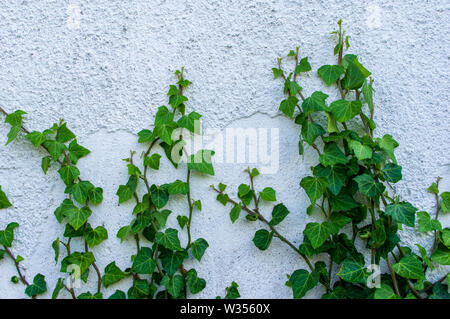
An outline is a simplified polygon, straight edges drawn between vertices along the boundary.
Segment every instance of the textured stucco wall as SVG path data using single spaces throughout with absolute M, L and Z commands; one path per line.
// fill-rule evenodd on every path
M 296 153 L 298 130 L 293 123 L 278 114 L 277 109 L 282 97 L 281 83 L 272 79 L 271 71 L 276 57 L 299 45 L 303 56 L 308 55 L 315 71 L 320 65 L 334 62 L 331 52 L 334 45 L 328 34 L 341 17 L 351 37 L 352 50 L 375 77 L 377 136 L 390 132 L 400 143 L 397 154 L 405 179 L 396 185 L 395 192 L 422 209 L 432 211 L 434 202 L 424 189 L 439 175 L 444 177 L 443 187 L 450 189 L 449 136 L 449 15 L 450 3 L 446 0 L 422 1 L 356 1 L 352 0 L 288 1 L 189 0 L 127 1 L 97 0 L 93 1 L 3 0 L 0 6 L 0 104 L 10 111 L 19 108 L 29 112 L 26 127 L 41 130 L 60 118 L 67 120 L 71 129 L 79 136 L 79 142 L 92 150 L 92 154 L 78 163 L 83 177 L 104 188 L 104 201 L 90 218 L 92 225 L 105 225 L 111 238 L 94 249 L 100 269 L 114 259 L 122 269 L 129 265 L 129 257 L 136 249 L 131 240 L 121 244 L 115 236 L 117 230 L 131 220 L 131 204 L 117 206 L 116 190 L 126 179 L 127 171 L 121 159 L 127 157 L 130 149 L 141 151 L 135 133 L 151 124 L 158 105 L 165 104 L 168 85 L 174 81 L 173 71 L 183 64 L 187 69 L 187 76 L 194 84 L 186 93 L 190 99 L 188 107 L 202 114 L 204 127 L 278 127 L 280 131 L 280 169 L 277 174 L 258 177 L 257 185 L 272 186 L 277 190 L 279 199 L 291 210 L 291 215 L 279 226 L 289 239 L 299 244 L 304 224 L 313 219 L 305 215 L 308 199 L 298 184 L 317 160 L 311 149 L 303 162 Z M 291 297 L 291 292 L 284 284 L 286 274 L 305 266 L 293 252 L 275 239 L 269 251 L 261 252 L 250 242 L 258 225 L 240 220 L 232 226 L 226 209 L 217 202 L 208 185 L 222 181 L 234 189 L 247 177 L 242 172 L 246 165 L 216 165 L 216 177 L 203 177 L 196 174 L 193 179 L 193 197 L 202 199 L 204 210 L 194 216 L 193 236 L 206 238 L 210 245 L 201 263 L 191 262 L 207 282 L 206 290 L 195 297 L 213 297 L 223 294 L 225 287 L 234 280 L 239 283 L 241 295 L 248 298 Z M 54 167 L 45 176 L 40 169 L 40 159 L 44 153 L 38 152 L 21 137 L 15 142 L 0 149 L 0 183 L 15 206 L 1 212 L 0 229 L 13 220 L 20 222 L 13 251 L 24 257 L 25 272 L 29 278 L 38 272 L 44 273 L 51 291 L 60 272 L 53 260 L 51 242 L 64 232 L 52 214 L 62 200 L 64 189 Z M 24 297 L 23 287 L 8 282 L 15 270 L 9 260 L 0 261 L 0 297 Z M 176 171 L 164 161 L 156 182 L 171 182 L 177 177 L 184 178 L 184 170 Z M 323 87 L 314 73 L 302 78 L 305 95 L 318 89 L 335 94 L 333 90 Z M 404 240 L 413 245 L 417 240 L 429 248 L 429 237 L 405 232 Z M 169 220 L 174 226 L 176 213 L 183 212 L 185 200 L 175 200 L 170 204 L 175 212 Z M 70 8 L 81 8 L 80 23 L 70 19 Z M 5 144 L 8 127 L 0 124 L 0 146 Z M 113 287 L 105 296 L 117 289 L 128 289 L 129 281 Z M 93 291 L 96 283 L 91 273 L 88 287 Z M 266 205 L 265 213 L 270 214 L 270 205 Z

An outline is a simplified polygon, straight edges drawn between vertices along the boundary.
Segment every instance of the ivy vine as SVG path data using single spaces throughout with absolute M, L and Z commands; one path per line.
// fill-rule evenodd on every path
M 278 58 L 276 67 L 272 69 L 275 78 L 284 80 L 283 91 L 287 97 L 280 104 L 279 110 L 300 126 L 299 155 L 303 156 L 308 146 L 317 152 L 319 163 L 311 168 L 312 174 L 301 179 L 300 184 L 311 202 L 306 213 L 316 219 L 319 212 L 325 221 L 308 223 L 304 230 L 302 243 L 298 246 L 284 237 L 276 228 L 290 212 L 282 202 L 274 206 L 271 219 L 266 219 L 259 208 L 260 201 L 276 202 L 276 191 L 269 187 L 258 192 L 254 186 L 254 180 L 260 173 L 255 169 L 248 169 L 249 183 L 239 185 L 236 199 L 232 199 L 226 192 L 226 185 L 211 186 L 218 194 L 216 199 L 224 205 L 231 204 L 230 218 L 233 224 L 244 210 L 248 221 L 259 221 L 266 225 L 266 229 L 260 229 L 254 234 L 253 242 L 258 249 L 267 250 L 274 238 L 281 240 L 305 261 L 308 269 L 298 269 L 288 276 L 286 285 L 292 289 L 294 298 L 302 298 L 309 291 L 320 284 L 325 288 L 324 299 L 400 299 L 449 298 L 450 273 L 435 282 L 428 280 L 429 270 L 433 270 L 438 265 L 450 265 L 450 229 L 442 227 L 438 219 L 440 213 L 450 212 L 450 193 L 439 191 L 439 179 L 427 190 L 436 197 L 436 212 L 432 218 L 428 212 L 420 211 L 410 203 L 390 194 L 391 185 L 402 180 L 402 168 L 397 162 L 394 152 L 399 145 L 391 135 L 387 134 L 380 138 L 375 136 L 373 81 L 370 77 L 371 73 L 360 63 L 356 55 L 343 53 L 350 48 L 349 40 L 339 20 L 337 30 L 331 33 L 338 39 L 333 54 L 338 57 L 336 65 L 323 65 L 316 71 L 325 84 L 337 89 L 341 98 L 327 105 L 328 94 L 317 90 L 308 97 L 304 96 L 298 80 L 302 74 L 312 70 L 308 57 L 300 57 L 298 48 L 289 52 L 286 58 L 294 61 L 294 70 L 287 74 L 282 67 L 283 58 Z M 417 243 L 415 248 L 403 246 L 399 232 L 403 226 L 417 227 L 420 233 L 430 234 L 433 242 L 430 252 Z M 381 281 L 376 285 L 371 274 L 383 260 L 389 270 L 381 275 Z M 358 250 L 356 240 L 363 242 L 370 258 L 368 266 L 362 252 Z M 319 261 L 313 262 L 317 257 L 326 257 Z M 361 126 L 355 125 L 358 118 Z

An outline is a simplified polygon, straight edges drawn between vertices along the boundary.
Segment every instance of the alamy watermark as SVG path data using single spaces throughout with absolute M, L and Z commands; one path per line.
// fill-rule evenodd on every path
M 181 143 L 174 142 L 171 152 L 171 156 L 173 161 L 178 163 L 192 161 L 196 163 L 201 163 L 202 161 L 211 162 L 215 164 L 246 164 L 258 167 L 258 170 L 263 174 L 274 174 L 278 172 L 280 151 L 279 150 L 279 128 L 254 128 L 250 127 L 242 128 L 227 128 L 223 130 L 215 128 L 208 128 L 201 132 L 200 121 L 195 121 L 194 125 L 196 134 L 191 134 L 187 129 L 177 129 L 172 132 L 172 141 L 182 140 Z M 190 154 L 195 154 L 200 150 L 208 150 L 212 151 L 209 155 L 204 152 L 204 156 L 191 157 Z M 187 150 L 184 154 L 183 149 Z

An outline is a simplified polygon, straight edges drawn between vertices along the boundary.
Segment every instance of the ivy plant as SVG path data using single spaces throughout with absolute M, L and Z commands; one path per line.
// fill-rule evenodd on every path
M 192 83 L 184 77 L 184 69 L 175 71 L 178 81 L 170 87 L 168 93 L 169 106 L 159 106 L 155 117 L 153 130 L 145 129 L 138 133 L 138 142 L 147 145 L 147 149 L 137 162 L 134 151 L 126 160 L 129 177 L 126 183 L 119 186 L 117 193 L 119 205 L 132 200 L 136 202 L 132 212 L 133 219 L 131 223 L 120 228 L 117 235 L 122 241 L 132 236 L 136 242 L 136 254 L 131 256 L 132 265 L 123 271 L 112 262 L 105 269 L 103 280 L 104 286 L 110 286 L 131 275 L 133 279 L 133 284 L 126 293 L 118 290 L 110 297 L 135 299 L 150 298 L 186 298 L 188 292 L 196 295 L 206 287 L 206 281 L 200 277 L 195 269 L 185 269 L 183 262 L 191 256 L 200 262 L 209 244 L 204 238 L 194 239 L 191 229 L 194 215 L 202 209 L 201 201 L 193 198 L 191 192 L 191 179 L 194 171 L 208 175 L 214 175 L 214 169 L 210 159 L 214 152 L 202 149 L 195 154 L 189 154 L 186 145 L 186 138 L 190 135 L 199 133 L 197 124 L 202 116 L 194 111 L 186 113 L 186 104 L 188 99 L 184 94 L 185 89 Z M 163 154 L 176 169 L 186 169 L 186 179 L 172 181 L 163 185 L 152 184 L 150 174 L 156 174 L 160 167 Z M 179 229 L 166 226 L 169 216 L 173 215 L 171 210 L 165 208 L 170 199 L 180 197 L 185 197 L 187 214 L 181 214 L 176 217 Z M 183 246 L 179 238 L 179 230 L 187 231 L 187 243 Z M 137 186 L 143 184 L 144 194 L 139 194 Z M 188 165 L 180 165 L 183 155 Z
M 0 251 L 0 261 L 6 256 L 10 258 L 14 264 L 18 276 L 15 275 L 11 277 L 11 282 L 15 284 L 20 282 L 26 286 L 25 293 L 28 296 L 34 299 L 38 295 L 47 292 L 47 285 L 45 281 L 45 276 L 41 274 L 37 274 L 34 278 L 32 283 L 29 283 L 24 274 L 21 268 L 20 263 L 24 261 L 23 257 L 19 255 L 14 255 L 11 248 L 14 240 L 14 230 L 20 225 L 15 222 L 10 222 L 4 230 L 0 230 L 0 244 L 2 248 Z M 13 206 L 0 186 L 0 209 L 5 209 Z
M 60 271 L 69 275 L 69 281 L 62 277 L 58 279 L 51 298 L 57 298 L 62 289 L 67 290 L 74 299 L 94 298 L 101 298 L 102 277 L 94 255 L 91 249 L 100 244 L 109 237 L 107 231 L 103 226 L 93 227 L 88 220 L 92 213 L 91 207 L 100 204 L 103 199 L 103 190 L 90 182 L 80 178 L 80 172 L 76 165 L 80 159 L 88 155 L 90 151 L 79 144 L 74 133 L 68 128 L 63 119 L 41 132 L 37 131 L 29 132 L 23 125 L 23 118 L 26 112 L 19 110 L 9 114 L 1 108 L 2 113 L 6 115 L 5 122 L 11 126 L 8 136 L 7 144 L 13 141 L 21 130 L 25 134 L 25 138 L 31 142 L 34 147 L 43 149 L 47 154 L 42 158 L 41 166 L 45 175 L 50 167 L 56 165 L 57 172 L 65 187 L 65 193 L 67 197 L 54 212 L 55 217 L 58 222 L 64 224 L 65 229 L 62 238 L 58 237 L 52 244 L 55 254 L 55 263 L 60 262 Z M 74 288 L 76 280 L 87 281 L 91 269 L 93 269 L 97 278 L 97 289 L 93 294 L 89 292 L 77 293 Z M 83 243 L 84 251 L 72 251 L 71 242 L 76 238 Z M 34 279 L 33 291 L 41 291 L 36 288 L 44 286 L 43 275 Z
M 303 177 L 299 184 L 310 200 L 306 213 L 316 220 L 307 224 L 303 231 L 303 241 L 299 246 L 286 239 L 276 228 L 289 214 L 289 210 L 281 203 L 274 206 L 271 219 L 266 219 L 259 209 L 259 201 L 276 202 L 276 191 L 269 187 L 259 191 L 254 186 L 254 180 L 260 173 L 255 169 L 248 169 L 249 183 L 239 185 L 236 200 L 226 193 L 226 185 L 211 186 L 222 204 L 231 204 L 230 219 L 234 223 L 243 211 L 248 221 L 260 221 L 266 226 L 255 233 L 253 240 L 256 247 L 261 250 L 268 249 L 274 237 L 287 245 L 305 261 L 308 269 L 298 269 L 288 276 L 286 285 L 292 289 L 294 298 L 303 298 L 307 292 L 320 284 L 326 290 L 321 298 L 358 299 L 449 298 L 450 274 L 432 283 L 426 270 L 432 270 L 438 265 L 450 266 L 450 229 L 442 227 L 438 219 L 440 212 L 445 213 L 449 211 L 449 192 L 439 192 L 439 180 L 428 189 L 436 198 L 436 211 L 433 216 L 397 196 L 391 195 L 392 184 L 399 182 L 402 178 L 402 169 L 395 156 L 395 150 L 399 145 L 391 135 L 387 134 L 381 137 L 375 135 L 373 84 L 370 71 L 365 68 L 355 54 L 344 54 L 349 48 L 349 38 L 338 21 L 338 30 L 331 33 L 338 39 L 333 53 L 337 58 L 336 64 L 321 66 L 316 72 L 326 86 L 337 90 L 339 97 L 336 101 L 328 101 L 330 95 L 319 90 L 306 97 L 298 80 L 304 73 L 312 70 L 308 57 L 301 57 L 298 48 L 289 52 L 286 58 L 278 58 L 276 67 L 272 69 L 274 77 L 283 81 L 283 91 L 287 97 L 280 103 L 279 110 L 299 126 L 298 154 L 302 157 L 309 147 L 317 153 L 318 164 L 311 168 L 311 175 Z M 416 228 L 419 233 L 429 234 L 433 241 L 432 248 L 428 251 L 420 245 L 409 247 L 403 245 L 400 231 L 404 227 Z M 379 284 L 371 283 L 375 274 L 371 274 L 383 261 L 387 267 L 387 273 L 382 273 Z M 286 72 L 281 65 L 285 59 L 293 59 L 294 67 L 292 72 Z M 364 250 L 358 249 L 358 242 L 362 241 Z M 317 221 L 317 215 L 322 216 L 323 220 Z M 368 262 L 364 253 L 369 256 Z

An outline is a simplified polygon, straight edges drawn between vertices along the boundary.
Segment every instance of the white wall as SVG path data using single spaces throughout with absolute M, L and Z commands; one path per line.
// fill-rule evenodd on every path
M 121 268 L 131 265 L 129 259 L 136 249 L 132 241 L 121 244 L 115 236 L 117 230 L 131 220 L 131 204 L 117 206 L 116 190 L 127 178 L 125 163 L 120 159 L 127 157 L 130 149 L 140 150 L 135 133 L 151 124 L 157 107 L 165 103 L 168 85 L 174 82 L 173 70 L 184 64 L 187 76 L 194 84 L 185 92 L 190 100 L 188 107 L 204 115 L 203 127 L 278 127 L 280 131 L 280 169 L 277 174 L 258 177 L 257 183 L 260 187 L 273 186 L 292 213 L 279 228 L 287 237 L 299 245 L 305 224 L 312 219 L 304 214 L 309 201 L 298 184 L 317 160 L 311 148 L 303 163 L 297 154 L 298 128 L 276 110 L 283 97 L 281 82 L 273 80 L 271 72 L 276 58 L 299 45 L 303 56 L 309 56 L 314 72 L 301 79 L 306 96 L 319 89 L 336 96 L 333 90 L 322 86 L 314 71 L 323 64 L 333 63 L 332 49 L 335 43 L 328 37 L 340 17 L 351 36 L 351 50 L 372 73 L 375 80 L 377 135 L 391 133 L 400 143 L 397 154 L 405 179 L 396 186 L 395 192 L 421 209 L 433 211 L 434 200 L 425 190 L 439 175 L 444 177 L 443 187 L 450 188 L 449 101 L 449 2 L 445 0 L 425 1 L 374 1 L 332 0 L 310 1 L 167 0 L 149 1 L 59 1 L 3 0 L 0 9 L 0 105 L 10 111 L 20 108 L 28 112 L 26 125 L 30 130 L 44 129 L 62 117 L 79 137 L 79 142 L 92 150 L 92 154 L 78 163 L 83 177 L 104 188 L 104 201 L 90 218 L 92 225 L 105 225 L 111 238 L 94 249 L 101 269 L 114 259 Z M 275 240 L 268 251 L 262 252 L 255 248 L 251 240 L 257 227 L 242 220 L 231 226 L 227 210 L 217 202 L 208 185 L 223 181 L 235 190 L 247 178 L 243 172 L 246 165 L 216 165 L 216 176 L 212 178 L 195 175 L 193 197 L 203 200 L 204 211 L 194 216 L 193 237 L 204 237 L 211 244 L 201 263 L 191 262 L 207 282 L 206 290 L 194 297 L 213 297 L 224 294 L 224 288 L 234 280 L 238 282 L 242 296 L 249 298 L 291 297 L 291 290 L 284 286 L 286 274 L 305 266 L 296 254 Z M 54 167 L 45 176 L 40 169 L 40 159 L 44 153 L 36 150 L 22 138 L 9 145 L 0 147 L 0 183 L 15 206 L 1 211 L 0 229 L 13 220 L 20 223 L 13 250 L 24 257 L 25 273 L 30 280 L 37 272 L 44 273 L 51 291 L 59 274 L 59 267 L 54 264 L 51 242 L 63 233 L 63 227 L 56 222 L 53 213 L 64 197 L 64 188 Z M 5 259 L 0 262 L 0 297 L 24 297 L 23 287 L 8 282 L 14 271 L 11 261 Z M 164 161 L 155 181 L 170 182 L 177 176 L 184 177 L 184 170 L 175 171 Z M 405 242 L 412 245 L 419 241 L 428 248 L 432 242 L 429 237 L 404 231 Z M 67 9 L 70 3 L 80 6 L 82 12 L 79 27 L 68 19 Z M 176 213 L 185 212 L 185 200 L 174 200 L 170 221 L 174 226 Z M 0 146 L 5 144 L 8 125 L 0 125 Z M 129 281 L 110 289 L 104 296 L 108 296 L 116 289 L 128 289 Z M 91 274 L 88 287 L 94 292 L 95 277 Z M 265 213 L 271 214 L 268 204 Z M 449 217 L 443 223 L 449 225 Z

